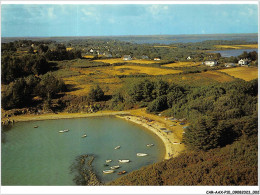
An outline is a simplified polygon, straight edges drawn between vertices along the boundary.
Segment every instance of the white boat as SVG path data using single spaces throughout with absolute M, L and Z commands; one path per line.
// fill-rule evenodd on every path
M 119 149 L 120 147 L 121 146 L 117 146 L 113 149 Z
M 117 165 L 115 166 L 110 167 L 112 170 L 115 169 L 121 168 L 119 167 L 121 166 Z
M 64 133 L 70 131 L 67 129 L 65 130 L 60 130 L 59 133 Z
M 70 129 L 66 129 L 62 131 L 67 132 L 70 131 L 68 130 Z
M 83 137 L 81 138 L 84 138 L 88 136 L 85 134 L 81 136 Z
M 130 160 L 117 160 L 121 163 L 126 163 L 130 162 Z
M 103 170 L 103 173 L 107 174 L 114 173 L 114 170 Z
M 147 156 L 149 154 L 143 153 L 137 153 L 137 156 Z
M 106 160 L 106 163 L 108 163 L 112 161 L 113 160 Z
M 154 146 L 154 144 L 148 144 L 145 146 L 149 147 Z

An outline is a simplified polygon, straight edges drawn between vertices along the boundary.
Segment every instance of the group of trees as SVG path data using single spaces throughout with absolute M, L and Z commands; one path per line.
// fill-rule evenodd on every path
M 49 73 L 38 77 L 37 77 L 33 75 L 28 76 L 28 77 L 16 79 L 16 80 L 10 83 L 6 86 L 6 91 L 5 89 L 2 93 L 2 106 L 4 109 L 21 108 L 28 106 L 30 106 L 33 102 L 33 97 L 39 96 L 47 101 L 49 101 L 56 96 L 57 93 L 62 92 L 66 90 L 66 87 L 64 83 L 61 79 L 58 79 L 51 74 Z
M 7 84 L 15 80 L 15 79 L 27 76 L 31 74 L 38 75 L 43 74 L 50 70 L 50 65 L 44 57 L 40 55 L 26 55 L 18 57 L 17 56 L 7 55 L 2 55 L 1 62 L 2 62 L 1 71 L 1 80 L 3 84 Z
M 56 61 L 69 60 L 79 58 L 81 58 L 81 51 L 79 50 L 69 50 L 68 52 L 65 46 L 65 45 L 58 44 L 53 50 L 48 49 L 45 53 L 44 56 L 45 56 L 47 60 L 52 61 Z
M 114 95 L 111 100 L 111 107 L 122 109 L 141 106 L 146 106 L 148 112 L 157 113 L 163 111 L 165 115 L 180 118 L 187 118 L 191 124 L 184 134 L 184 141 L 189 148 L 200 150 L 206 150 L 227 145 L 243 135 L 249 136 L 257 133 L 257 93 L 258 84 L 256 79 L 249 82 L 238 80 L 229 83 L 195 87 L 188 86 L 184 87 L 179 86 L 173 83 L 169 83 L 160 79 L 155 81 L 144 79 L 138 79 L 129 84 L 122 90 Z

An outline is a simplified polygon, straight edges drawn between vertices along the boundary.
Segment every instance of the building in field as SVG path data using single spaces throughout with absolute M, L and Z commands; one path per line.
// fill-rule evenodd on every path
M 162 59 L 158 58 L 154 58 L 154 61 L 160 61 Z
M 123 60 L 127 61 L 132 60 L 132 57 L 129 55 L 124 55 L 123 58 Z
M 238 61 L 238 65 L 243 66 L 247 66 L 249 63 L 250 62 L 249 59 L 245 58 L 247 59 L 241 59 Z
M 208 60 L 204 62 L 204 65 L 212 67 L 217 65 L 217 61 L 213 60 Z
M 187 60 L 190 60 L 192 58 L 189 56 L 188 55 Z

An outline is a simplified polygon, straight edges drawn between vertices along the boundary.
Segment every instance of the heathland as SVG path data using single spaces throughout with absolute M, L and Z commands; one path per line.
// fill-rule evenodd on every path
M 93 39 L 82 40 L 78 39 L 72 40 L 63 39 L 59 41 L 43 40 L 39 41 L 25 40 L 18 40 L 2 44 L 2 75 L 1 79 L 2 91 L 2 125 L 9 125 L 13 122 L 27 120 L 39 120 L 116 114 L 121 118 L 135 122 L 148 128 L 164 140 L 166 147 L 166 160 L 143 168 L 128 174 L 110 183 L 112 185 L 257 185 L 257 126 L 258 114 L 257 110 L 258 88 L 258 59 L 257 52 L 245 52 L 238 56 L 222 57 L 219 53 L 213 54 L 208 51 L 224 49 L 244 49 L 257 47 L 257 42 L 233 41 L 206 41 L 194 43 L 150 44 L 139 44 L 114 40 Z M 238 64 L 240 59 L 247 59 L 242 66 Z M 211 61 L 213 65 L 208 65 L 205 61 Z

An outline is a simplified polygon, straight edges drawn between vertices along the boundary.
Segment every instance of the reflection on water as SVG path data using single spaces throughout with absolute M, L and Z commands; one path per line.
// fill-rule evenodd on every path
M 124 170 L 128 172 L 141 168 L 143 166 L 157 162 L 163 159 L 164 153 L 164 147 L 160 140 L 156 136 L 145 129 L 134 124 L 112 117 L 99 117 L 101 118 L 70 119 L 24 122 L 15 123 L 11 130 L 5 132 L 6 136 L 6 142 L 2 144 L 2 185 L 76 185 L 73 181 L 74 175 L 70 173 L 70 166 L 74 163 L 77 156 L 85 154 L 93 154 L 95 158 L 92 164 L 93 170 L 99 179 L 103 182 L 107 182 L 120 177 L 117 172 Z M 119 165 L 118 159 L 131 159 L 130 163 L 119 164 L 121 167 L 112 174 L 103 174 L 102 170 L 109 169 L 110 166 Z M 150 154 L 145 157 L 137 157 L 136 154 L 140 152 Z M 105 160 L 110 159 L 109 167 L 104 167 Z M 66 133 L 59 133 L 59 130 L 69 129 L 70 131 Z M 146 147 L 147 143 L 154 143 L 155 147 Z M 113 149 L 119 145 L 122 147 L 117 150 Z M 88 137 L 81 138 L 85 133 Z M 38 128 L 34 128 L 37 124 Z

